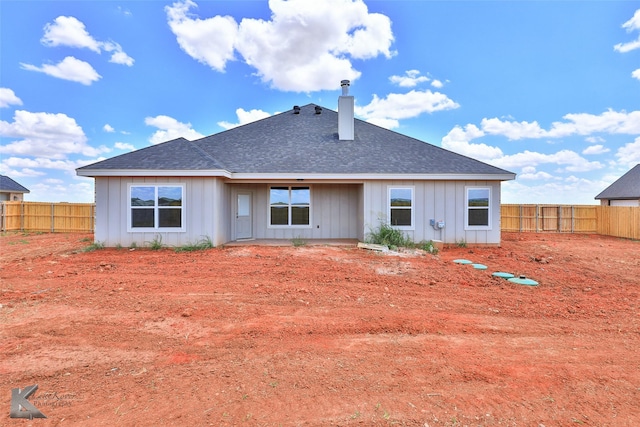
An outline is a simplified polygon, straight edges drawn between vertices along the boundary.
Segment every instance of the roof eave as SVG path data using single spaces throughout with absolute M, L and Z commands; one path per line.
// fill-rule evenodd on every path
M 222 177 L 232 180 L 253 181 L 307 180 L 328 181 L 354 181 L 377 180 L 441 180 L 452 181 L 471 180 L 506 181 L 515 179 L 516 174 L 510 173 L 482 174 L 440 174 L 410 173 L 406 174 L 376 173 L 331 174 L 327 173 L 234 173 L 224 170 L 158 170 L 136 169 L 124 170 L 102 169 L 76 169 L 77 176 L 92 177 L 121 176 L 161 176 Z
M 283 180 L 309 180 L 354 181 L 377 180 L 444 180 L 451 181 L 470 180 L 505 181 L 515 179 L 516 175 L 511 173 L 497 174 L 434 174 L 412 173 L 411 174 L 369 173 L 337 174 L 307 173 L 231 173 L 231 179 L 236 180 L 260 180 L 264 181 Z
M 116 170 L 112 169 L 76 169 L 76 174 L 79 176 L 90 177 L 106 177 L 111 176 L 115 177 L 132 176 L 157 176 L 164 177 L 187 176 L 191 176 L 196 177 L 200 176 L 205 177 L 223 177 L 228 178 L 232 175 L 228 171 L 224 170 L 161 170 L 139 169 L 120 169 Z

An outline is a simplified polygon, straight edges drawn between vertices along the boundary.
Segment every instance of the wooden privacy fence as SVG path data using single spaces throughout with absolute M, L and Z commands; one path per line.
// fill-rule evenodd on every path
M 23 202 L 0 202 L 0 217 L 1 231 L 27 231 L 50 232 L 94 232 L 95 222 L 95 203 L 63 203 Z
M 635 239 L 640 239 L 640 207 L 628 207 L 585 205 L 525 205 L 503 204 L 501 208 L 501 231 L 532 232 L 590 233 Z
M 640 207 L 623 207 L 588 205 L 526 205 L 505 204 L 501 206 L 501 231 L 534 232 L 592 233 L 640 240 Z M 0 202 L 0 223 L 1 231 L 81 232 L 94 232 L 95 222 L 95 204 L 89 203 Z

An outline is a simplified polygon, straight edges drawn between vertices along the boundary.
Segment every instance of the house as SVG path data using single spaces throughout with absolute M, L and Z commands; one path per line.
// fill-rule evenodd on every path
M 25 193 L 31 192 L 26 188 L 15 181 L 8 176 L 0 175 L 0 201 L 22 201 Z
M 638 164 L 630 170 L 595 197 L 595 199 L 600 201 L 602 206 L 640 206 L 640 164 Z
M 382 223 L 391 224 L 416 242 L 434 240 L 455 243 L 463 240 L 469 244 L 500 244 L 500 182 L 516 178 L 513 173 L 354 118 L 354 98 L 348 94 L 349 81 L 343 81 L 337 112 L 314 104 L 310 104 L 194 141 L 181 138 L 141 149 L 79 168 L 77 175 L 95 178 L 96 216 L 95 240 L 107 246 L 142 244 L 161 238 L 163 244 L 181 246 L 208 238 L 216 245 L 243 239 L 365 239 L 367 234 Z

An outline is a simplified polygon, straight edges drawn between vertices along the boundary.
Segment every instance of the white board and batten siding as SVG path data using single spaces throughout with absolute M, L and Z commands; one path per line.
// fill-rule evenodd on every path
M 360 238 L 359 232 L 362 228 L 362 212 L 359 208 L 362 197 L 362 185 L 354 184 L 315 184 L 296 183 L 292 184 L 273 184 L 277 186 L 309 186 L 311 198 L 310 209 L 310 226 L 288 227 L 274 227 L 269 225 L 269 195 L 271 184 L 230 184 L 233 194 L 240 192 L 252 192 L 252 205 L 253 237 L 257 239 L 354 239 Z
M 608 205 L 611 206 L 634 207 L 636 207 L 640 206 L 640 199 L 613 199 L 609 201 Z
M 310 225 L 298 227 L 274 227 L 269 225 L 269 183 L 235 184 L 221 178 L 203 177 L 96 177 L 95 185 L 97 214 L 94 240 L 111 247 L 145 246 L 158 239 L 166 246 L 181 246 L 195 243 L 202 239 L 209 239 L 216 246 L 235 240 L 235 213 L 238 193 L 250 193 L 252 210 L 251 226 L 253 239 L 352 239 L 365 240 L 369 232 L 379 226 L 388 214 L 389 187 L 412 187 L 414 196 L 414 226 L 403 232 L 414 241 L 441 240 L 449 244 L 463 240 L 470 244 L 500 244 L 500 181 L 395 181 L 373 180 L 355 184 L 308 184 L 311 190 Z M 128 230 L 129 206 L 129 188 L 130 184 L 183 184 L 184 231 L 133 232 Z M 490 228 L 486 230 L 470 230 L 465 227 L 465 200 L 467 187 L 489 187 L 491 192 Z M 445 222 L 445 227 L 438 231 L 430 225 L 430 219 Z
M 110 247 L 117 246 L 128 247 L 135 245 L 140 247 L 147 246 L 155 240 L 160 239 L 162 244 L 168 246 L 180 246 L 196 243 L 202 239 L 208 238 L 217 246 L 230 240 L 230 234 L 228 225 L 230 221 L 229 190 L 220 179 L 208 179 L 185 177 L 95 177 L 96 221 L 94 240 Z M 184 184 L 183 202 L 185 231 L 173 232 L 130 232 L 127 227 L 129 212 L 128 206 L 129 184 Z
M 387 221 L 389 201 L 389 188 L 408 187 L 413 188 L 414 194 L 414 227 L 402 231 L 415 242 L 434 240 L 440 240 L 446 243 L 454 243 L 463 241 L 469 244 L 500 244 L 500 181 L 494 181 L 382 181 L 367 181 L 364 185 L 364 209 L 366 233 L 377 228 L 382 221 Z M 484 230 L 472 230 L 465 228 L 465 205 L 466 191 L 467 187 L 489 187 L 491 192 L 490 203 L 490 229 Z M 445 222 L 444 228 L 436 230 L 430 224 L 431 219 Z
M 292 239 L 297 238 L 312 239 L 351 238 L 363 239 L 362 185 L 352 184 L 311 184 L 311 225 L 304 227 L 272 227 L 268 226 L 269 194 L 270 184 L 230 184 L 219 178 L 181 177 L 97 177 L 95 186 L 97 213 L 94 240 L 110 247 L 148 246 L 152 241 L 160 239 L 163 245 L 176 247 L 194 243 L 205 238 L 211 239 L 214 245 L 218 246 L 235 239 L 235 210 L 237 193 L 251 193 L 252 217 L 252 237 L 256 239 Z M 129 201 L 129 184 L 184 184 L 183 204 L 184 214 L 184 231 L 170 231 L 138 232 L 128 231 Z

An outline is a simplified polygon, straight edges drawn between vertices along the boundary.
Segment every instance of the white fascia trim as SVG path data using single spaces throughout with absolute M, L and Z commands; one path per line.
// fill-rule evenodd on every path
M 230 179 L 234 180 L 253 181 L 302 181 L 352 181 L 381 180 L 450 180 L 465 181 L 472 180 L 495 181 L 505 181 L 515 179 L 516 174 L 409 174 L 377 174 L 373 173 L 367 174 L 327 174 L 285 173 L 231 173 Z
M 87 177 L 118 176 L 144 176 L 173 177 L 177 176 L 194 177 L 222 177 L 232 180 L 251 182 L 266 181 L 272 182 L 285 181 L 350 181 L 360 182 L 368 180 L 436 180 L 459 181 L 475 180 L 494 181 L 503 181 L 514 180 L 516 175 L 511 173 L 503 174 L 378 174 L 374 173 L 356 174 L 321 174 L 299 173 L 234 173 L 224 170 L 160 170 L 138 169 L 119 170 L 109 169 L 91 169 L 87 170 L 76 170 L 76 175 Z
M 221 177 L 230 178 L 232 174 L 225 170 L 159 170 L 137 169 L 124 170 L 102 169 L 92 169 L 90 170 L 75 170 L 78 176 L 92 177 L 113 176 L 148 176 L 171 177 L 181 176 L 196 177 Z

